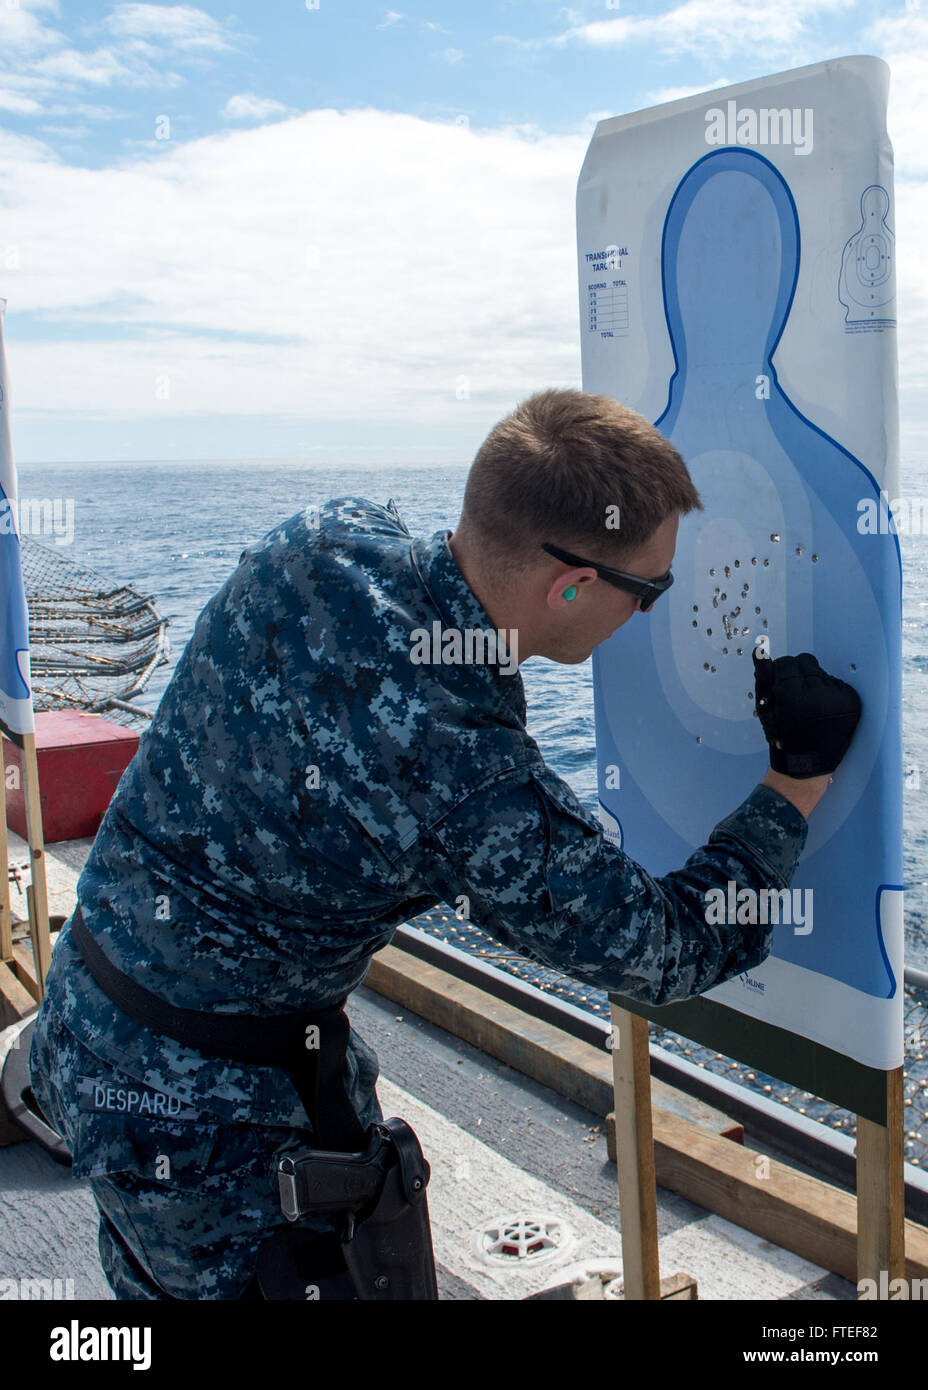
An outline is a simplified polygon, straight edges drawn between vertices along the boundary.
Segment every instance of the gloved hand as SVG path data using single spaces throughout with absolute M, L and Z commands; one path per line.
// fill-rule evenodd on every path
M 756 646 L 753 652 L 755 679 L 755 707 L 770 747 L 770 763 L 774 771 L 795 778 L 805 779 L 833 772 L 844 756 L 860 719 L 861 703 L 858 693 L 851 685 L 826 673 L 814 655 L 808 652 L 777 658 L 759 657 Z

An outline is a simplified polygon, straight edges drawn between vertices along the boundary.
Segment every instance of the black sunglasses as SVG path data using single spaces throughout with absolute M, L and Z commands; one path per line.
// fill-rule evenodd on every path
M 641 611 L 648 611 L 658 597 L 668 589 L 674 582 L 672 573 L 668 570 L 664 576 L 650 580 L 615 570 L 595 562 L 583 559 L 548 543 L 543 543 L 542 549 L 564 563 L 578 567 L 588 567 L 594 569 L 599 577 L 618 588 L 638 596 L 641 600 Z

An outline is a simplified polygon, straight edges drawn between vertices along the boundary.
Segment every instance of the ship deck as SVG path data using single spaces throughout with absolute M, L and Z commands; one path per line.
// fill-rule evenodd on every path
M 614 1163 L 608 1157 L 604 1119 L 366 986 L 348 1001 L 352 1025 L 378 1053 L 382 1072 L 377 1091 L 385 1115 L 397 1114 L 413 1125 L 432 1168 L 429 1203 L 441 1298 L 448 1300 L 519 1300 L 554 1286 L 593 1278 L 598 1291 L 613 1297 L 622 1276 L 621 1231 Z M 53 1297 L 96 1300 L 113 1298 L 98 1261 L 96 1209 L 90 1189 L 31 1141 L 0 1148 L 0 1280 L 31 1280 Z M 857 1300 L 857 1288 L 845 1279 L 661 1186 L 657 1188 L 661 1276 L 683 1273 L 696 1280 L 699 1300 Z M 50 914 L 68 915 L 74 906 L 76 883 L 91 840 L 47 845 Z M 24 862 L 28 848 L 11 833 L 10 860 Z M 507 1240 L 492 1240 L 502 1227 L 511 1231 Z M 526 1242 L 525 1231 L 540 1233 Z

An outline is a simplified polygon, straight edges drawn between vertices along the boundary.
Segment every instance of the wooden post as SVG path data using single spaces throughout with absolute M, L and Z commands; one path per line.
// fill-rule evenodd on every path
M 649 1031 L 648 1021 L 611 1003 L 611 1042 L 615 1096 L 615 1139 L 621 1225 L 624 1294 L 626 1300 L 661 1299 L 658 1239 L 656 1183 L 651 1117 Z
M 6 815 L 6 784 L 4 758 L 5 741 L 0 735 L 0 964 L 12 960 L 12 926 L 11 899 L 9 881 L 9 860 Z
M 36 986 L 39 1002 L 44 997 L 46 976 L 50 965 L 51 953 L 44 843 L 35 733 L 22 735 L 22 752 L 23 780 L 31 872 L 31 884 L 27 894 Z
M 905 1278 L 904 1199 L 903 1067 L 886 1073 L 886 1124 L 882 1125 L 857 1115 L 857 1280 L 870 1279 L 875 1281 L 879 1298 L 888 1298 L 891 1280 Z

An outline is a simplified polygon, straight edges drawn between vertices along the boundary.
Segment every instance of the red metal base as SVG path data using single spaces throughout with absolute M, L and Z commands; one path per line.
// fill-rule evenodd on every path
M 68 710 L 36 714 L 36 744 L 44 838 L 47 843 L 95 835 L 121 776 L 139 747 L 139 734 L 96 715 Z M 21 749 L 4 738 L 2 748 L 8 826 L 22 837 L 27 837 Z

